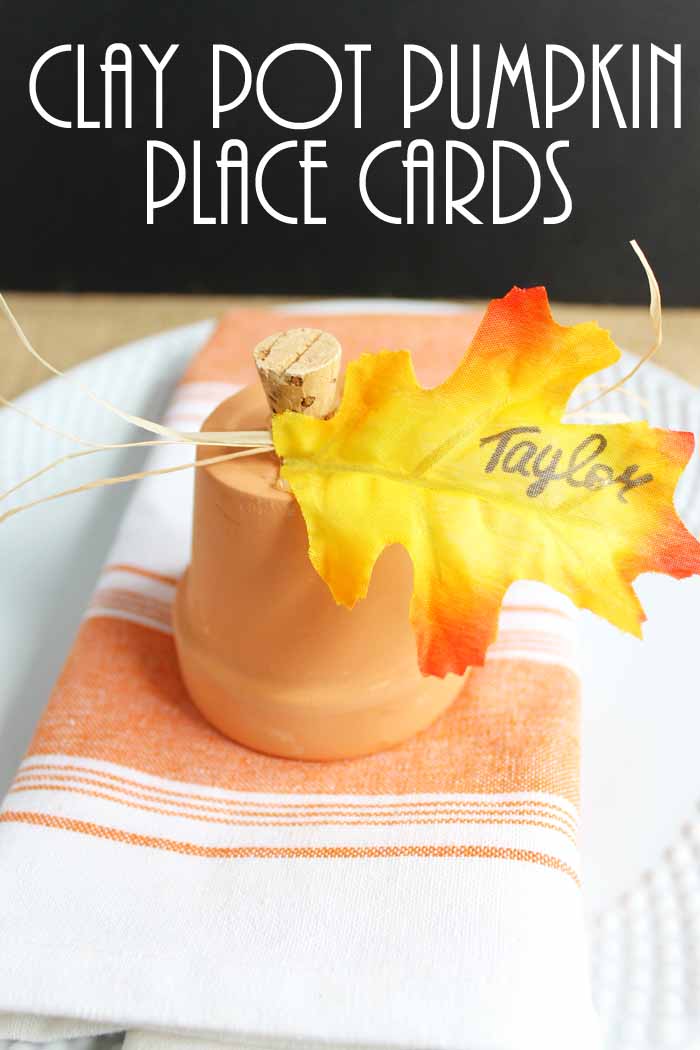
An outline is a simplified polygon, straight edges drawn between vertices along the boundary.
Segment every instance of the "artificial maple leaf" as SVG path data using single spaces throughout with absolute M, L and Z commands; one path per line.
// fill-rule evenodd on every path
M 414 588 L 410 612 L 422 672 L 441 676 L 483 663 L 486 649 L 495 637 L 500 606 L 509 584 L 520 579 L 543 581 L 621 628 L 639 636 L 644 614 L 630 583 L 643 571 L 658 571 L 680 578 L 700 572 L 700 545 L 676 515 L 672 501 L 676 483 L 693 450 L 693 435 L 651 428 L 645 422 L 593 425 L 560 421 L 573 390 L 583 378 L 617 361 L 620 353 L 607 332 L 592 323 L 566 327 L 554 323 L 544 288 L 514 289 L 502 299 L 492 301 L 463 360 L 451 376 L 432 390 L 419 386 L 408 351 L 366 354 L 348 366 L 341 407 L 329 421 L 286 412 L 273 420 L 273 438 L 284 476 L 300 505 L 307 526 L 311 561 L 339 603 L 349 607 L 365 596 L 376 559 L 387 545 L 403 544 L 413 561 Z

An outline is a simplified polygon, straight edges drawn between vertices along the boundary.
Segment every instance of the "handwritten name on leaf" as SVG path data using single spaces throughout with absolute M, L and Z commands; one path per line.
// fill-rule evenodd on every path
M 532 440 L 521 440 L 514 442 L 510 439 L 523 434 L 542 434 L 541 428 L 536 426 L 518 426 L 481 438 L 481 447 L 496 442 L 495 448 L 485 467 L 485 473 L 491 473 L 500 467 L 505 474 L 516 474 L 535 479 L 525 490 L 528 497 L 535 498 L 541 495 L 551 482 L 564 481 L 572 487 L 594 491 L 613 484 L 620 485 L 617 495 L 622 502 L 626 502 L 625 494 L 635 488 L 653 481 L 652 473 L 638 474 L 639 464 L 629 464 L 619 474 L 611 464 L 597 461 L 608 446 L 608 439 L 600 432 L 589 433 L 570 453 L 564 469 L 560 469 L 564 462 L 565 450 L 549 444 L 540 446 Z

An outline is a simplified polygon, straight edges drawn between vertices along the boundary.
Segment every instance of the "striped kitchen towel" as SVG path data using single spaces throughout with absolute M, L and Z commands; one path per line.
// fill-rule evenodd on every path
M 588 980 L 578 856 L 579 694 L 572 610 L 567 600 L 539 584 L 519 583 L 506 596 L 497 639 L 453 706 L 433 727 L 395 750 L 358 760 L 319 764 L 271 758 L 238 747 L 209 727 L 189 701 L 178 672 L 170 625 L 174 587 L 188 560 L 192 477 L 187 471 L 139 482 L 75 643 L 0 814 L 0 1037 L 49 1038 L 126 1029 L 130 1050 L 173 1046 L 360 1046 L 497 1050 L 595 1050 L 598 1036 Z M 195 430 L 215 404 L 254 378 L 250 348 L 271 330 L 300 325 L 331 328 L 350 358 L 363 350 L 409 347 L 424 384 L 440 381 L 462 356 L 477 321 L 473 314 L 321 317 L 243 311 L 226 317 L 186 374 L 165 422 L 179 429 Z M 159 468 L 183 461 L 182 447 L 156 448 L 148 466 Z

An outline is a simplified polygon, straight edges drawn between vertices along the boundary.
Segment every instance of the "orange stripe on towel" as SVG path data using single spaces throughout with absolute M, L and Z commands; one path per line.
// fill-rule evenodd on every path
M 271 859 L 350 859 L 415 857 L 420 858 L 473 858 L 510 860 L 536 864 L 565 873 L 580 887 L 579 877 L 572 867 L 554 856 L 536 851 L 505 847 L 473 845 L 422 845 L 347 847 L 338 846 L 300 847 L 276 847 L 252 846 L 230 847 L 205 846 L 160 837 L 143 835 L 93 823 L 48 814 L 17 811 L 0 812 L 0 823 L 19 823 L 74 832 L 108 840 L 193 856 L 217 859 L 244 859 L 248 858 Z
M 121 588 L 105 587 L 98 587 L 91 600 L 88 609 L 92 615 L 108 615 L 116 613 L 123 613 L 137 621 L 141 618 L 149 619 L 169 630 L 172 630 L 172 602 L 165 601 L 134 591 L 128 591 Z
M 232 813 L 226 816 L 211 816 L 206 814 L 170 809 L 127 800 L 114 794 L 56 783 L 14 786 L 7 795 L 30 791 L 52 791 L 70 793 L 116 803 L 129 808 L 166 816 L 179 817 L 204 823 L 246 827 L 307 827 L 324 826 L 381 827 L 415 825 L 427 825 L 431 826 L 457 824 L 525 826 L 557 831 L 576 844 L 576 838 L 572 833 L 557 824 L 537 819 L 525 819 L 510 815 L 506 818 L 488 817 L 448 817 L 430 816 L 426 818 L 378 819 L 363 817 L 356 819 L 316 819 L 310 818 L 298 820 L 287 818 L 281 820 L 268 816 L 261 820 L 234 818 Z
M 230 800 L 154 786 L 129 778 L 87 767 L 57 762 L 53 763 L 37 763 L 21 767 L 13 786 L 29 783 L 57 782 L 87 784 L 150 801 L 164 802 L 170 805 L 214 811 L 223 809 L 244 814 L 254 813 L 274 817 L 292 816 L 297 812 L 308 814 L 352 814 L 365 813 L 371 816 L 414 812 L 418 814 L 460 812 L 491 813 L 538 816 L 558 820 L 575 832 L 578 823 L 564 807 L 538 799 L 452 799 L 401 801 L 401 796 L 389 802 L 373 803 L 363 798 L 355 802 L 304 802 L 303 798 L 296 802 L 284 802 L 277 799 L 273 802 L 260 801 L 254 792 L 249 793 L 249 798 Z

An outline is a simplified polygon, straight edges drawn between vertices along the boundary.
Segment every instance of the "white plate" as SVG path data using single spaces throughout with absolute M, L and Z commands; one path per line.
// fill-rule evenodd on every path
M 681 582 L 647 574 L 636 586 L 649 617 L 641 644 L 586 613 L 580 614 L 584 672 L 582 842 L 586 901 L 590 920 L 594 985 L 612 1047 L 688 1048 L 700 1037 L 700 835 L 699 694 L 696 649 L 699 643 L 700 578 Z M 126 486 L 83 494 L 47 505 L 6 522 L 0 529 L 0 668 L 0 796 L 9 784 L 72 640 L 129 493 Z M 78 390 L 75 379 L 135 414 L 158 418 L 190 356 L 203 342 L 212 326 L 206 322 L 155 336 L 96 358 L 71 371 L 71 380 L 51 380 L 20 398 L 19 404 L 45 421 L 95 440 L 127 440 L 134 435 L 128 426 L 106 421 L 104 412 Z M 645 416 L 657 424 L 700 433 L 700 395 L 689 385 L 651 364 L 629 385 L 649 407 L 613 398 L 607 409 Z M 6 410 L 0 412 L 0 491 L 73 447 Z M 343 300 L 295 305 L 288 309 L 336 312 L 451 310 L 449 304 Z M 700 531 L 700 465 L 696 454 L 680 485 L 676 505 L 691 530 Z M 79 460 L 36 482 L 30 493 L 39 496 L 94 476 L 94 464 Z M 122 451 L 102 453 L 99 470 L 104 476 L 138 468 L 142 454 Z M 631 365 L 628 355 L 611 373 L 618 376 Z

